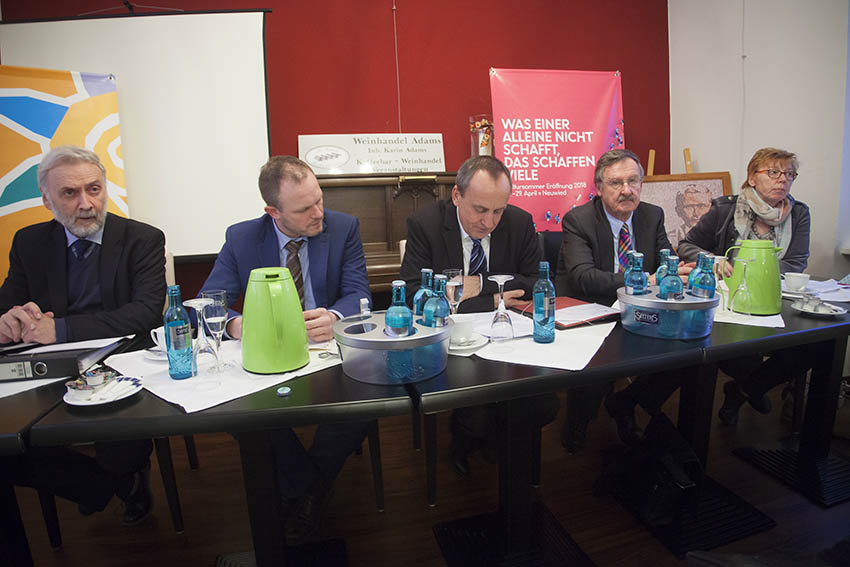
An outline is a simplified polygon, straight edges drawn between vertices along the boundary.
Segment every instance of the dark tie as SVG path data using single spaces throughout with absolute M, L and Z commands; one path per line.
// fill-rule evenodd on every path
M 619 233 L 618 246 L 617 252 L 620 266 L 620 272 L 624 271 L 628 266 L 628 253 L 631 248 L 631 239 L 628 225 L 624 222 Z
M 304 297 L 303 282 L 300 259 L 298 254 L 301 246 L 304 242 L 303 240 L 291 240 L 284 246 L 287 251 L 286 268 L 289 270 L 296 287 L 302 308 L 304 308 Z
M 81 261 L 87 257 L 91 249 L 94 242 L 87 240 L 83 239 L 79 239 L 71 244 L 71 248 L 72 252 L 77 260 Z
M 473 275 L 482 274 L 486 275 L 487 271 L 486 257 L 481 243 L 481 239 L 472 238 L 473 245 L 471 251 L 468 275 Z

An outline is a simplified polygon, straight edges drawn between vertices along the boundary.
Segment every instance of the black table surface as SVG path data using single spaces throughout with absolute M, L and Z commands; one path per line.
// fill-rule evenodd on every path
M 24 437 L 33 423 L 40 419 L 58 405 L 66 389 L 64 385 L 65 380 L 60 380 L 55 383 L 43 386 L 0 399 L 0 455 L 18 454 L 24 452 L 26 446 Z
M 785 324 L 784 328 L 758 327 L 716 322 L 709 337 L 690 340 L 672 340 L 647 337 L 628 332 L 618 323 L 586 367 L 581 372 L 494 362 L 475 357 L 450 357 L 446 372 L 433 379 L 415 384 L 414 393 L 422 413 L 431 413 L 483 403 L 489 403 L 608 381 L 627 376 L 699 365 L 759 352 L 765 352 L 799 344 L 825 341 L 850 334 L 850 314 L 825 318 L 802 314 L 791 308 L 790 301 L 783 300 L 781 313 Z
M 791 308 L 791 301 L 783 299 L 781 314 L 785 323 L 785 328 L 759 327 L 719 323 L 715 325 L 710 336 L 706 339 L 704 347 L 707 362 L 722 360 L 757 352 L 765 352 L 801 344 L 819 342 L 850 335 L 850 313 L 826 317 L 804 314 Z M 850 303 L 840 303 L 841 307 L 850 308 Z
M 36 446 L 48 446 L 82 442 L 124 440 L 182 434 L 259 431 L 308 424 L 360 420 L 409 413 L 413 405 L 405 387 L 380 386 L 361 383 L 346 377 L 340 365 L 285 382 L 292 390 L 288 397 L 277 397 L 277 385 L 199 412 L 187 413 L 180 407 L 165 401 L 146 390 L 124 400 L 99 406 L 77 407 L 61 403 L 31 427 L 29 442 Z

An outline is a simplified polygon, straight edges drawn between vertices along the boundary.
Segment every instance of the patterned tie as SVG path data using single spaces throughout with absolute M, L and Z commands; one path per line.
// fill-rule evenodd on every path
M 617 251 L 620 267 L 620 272 L 625 271 L 628 265 L 628 252 L 631 248 L 631 239 L 628 225 L 624 222 L 619 233 L 618 246 L 618 251 Z
M 473 245 L 471 251 L 468 275 L 474 275 L 481 274 L 486 275 L 487 271 L 486 261 L 486 257 L 481 243 L 481 239 L 472 238 Z
M 289 270 L 296 287 L 302 308 L 304 308 L 304 297 L 303 282 L 300 259 L 298 254 L 301 246 L 304 242 L 303 240 L 291 240 L 284 246 L 288 253 L 285 267 Z
M 94 242 L 87 240 L 83 239 L 79 239 L 71 244 L 71 248 L 72 252 L 77 260 L 81 261 L 86 258 L 89 254 L 94 243 Z

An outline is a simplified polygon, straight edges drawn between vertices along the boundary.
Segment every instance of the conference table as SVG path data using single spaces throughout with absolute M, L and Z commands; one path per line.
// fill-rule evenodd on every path
M 81 408 L 62 403 L 57 405 L 29 429 L 29 444 L 33 446 L 50 446 L 103 441 L 116 441 L 144 438 L 164 438 L 168 436 L 223 432 L 234 433 L 239 445 L 253 542 L 258 565 L 286 565 L 287 553 L 281 528 L 280 501 L 269 439 L 272 431 L 285 427 L 332 422 L 361 421 L 390 416 L 410 414 L 412 406 L 407 390 L 400 386 L 377 386 L 354 381 L 343 375 L 340 365 L 287 382 L 292 394 L 284 398 L 277 396 L 275 386 L 199 412 L 188 413 L 145 390 L 130 398 L 104 406 Z M 170 458 L 170 454 L 157 450 L 158 458 Z
M 826 343 L 831 355 L 827 360 L 813 361 L 811 384 L 799 450 L 785 449 L 786 460 L 795 464 L 796 482 L 785 481 L 810 497 L 827 481 L 835 503 L 850 498 L 850 471 L 847 463 L 828 454 L 850 325 L 850 314 L 827 318 L 816 318 L 798 313 L 782 301 L 783 328 L 758 327 L 718 323 L 707 338 L 686 341 L 653 339 L 627 332 L 618 323 L 586 368 L 577 372 L 525 367 L 452 357 L 445 375 L 415 385 L 415 403 L 426 417 L 445 410 L 498 401 L 503 423 L 507 425 L 500 452 L 499 471 L 499 509 L 492 513 L 437 525 L 434 531 L 448 565 L 575 565 L 592 564 L 541 502 L 535 502 L 531 483 L 534 464 L 531 448 L 535 431 L 529 421 L 515 418 L 530 410 L 525 401 L 528 396 L 660 371 L 689 368 L 691 378 L 682 382 L 677 427 L 706 467 L 717 370 L 720 361 L 807 343 Z M 676 556 L 693 549 L 710 549 L 775 526 L 771 519 L 706 476 L 692 512 L 685 512 L 677 525 L 651 530 Z M 744 448 L 742 452 L 762 455 L 771 449 Z M 781 466 L 760 467 L 774 475 Z
M 784 329 L 750 327 L 717 323 L 708 338 L 687 341 L 652 339 L 627 332 L 618 323 L 585 369 L 574 371 L 492 362 L 476 357 L 449 357 L 446 370 L 435 378 L 407 386 L 375 386 L 348 379 L 339 365 L 289 382 L 292 392 L 288 398 L 279 398 L 275 386 L 200 412 L 187 413 L 144 390 L 131 398 L 98 408 L 78 408 L 53 400 L 54 406 L 41 416 L 37 410 L 39 396 L 35 393 L 30 415 L 7 427 L 0 427 L 0 446 L 21 448 L 20 435 L 29 428 L 29 445 L 44 446 L 218 432 L 233 432 L 239 444 L 254 548 L 258 566 L 286 565 L 288 555 L 281 532 L 281 520 L 269 436 L 271 430 L 299 425 L 371 419 L 410 413 L 414 407 L 427 416 L 459 407 L 496 402 L 506 425 L 499 465 L 499 509 L 492 513 L 435 526 L 435 534 L 449 566 L 484 564 L 494 558 L 504 564 L 591 564 L 585 555 L 533 493 L 531 448 L 534 432 L 515 417 L 528 409 L 529 396 L 654 372 L 690 368 L 692 378 L 682 384 L 677 427 L 691 444 L 702 463 L 706 463 L 718 361 L 799 344 L 818 342 L 828 344 L 833 358 L 815 363 L 799 455 L 821 462 L 829 458 L 829 434 L 823 434 L 834 418 L 847 336 L 850 332 L 850 314 L 823 320 L 801 316 L 783 302 Z M 715 483 L 707 483 L 713 488 L 700 498 L 721 502 L 729 517 L 721 521 L 745 522 L 744 529 L 736 530 L 735 540 L 773 525 L 771 520 Z M 653 534 L 679 540 L 693 533 Z M 694 517 L 692 528 L 699 533 L 707 528 Z

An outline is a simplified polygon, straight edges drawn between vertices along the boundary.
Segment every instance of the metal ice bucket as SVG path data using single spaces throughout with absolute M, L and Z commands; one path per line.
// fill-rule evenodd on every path
M 453 323 L 449 320 L 448 325 L 443 327 L 428 327 L 421 324 L 421 319 L 414 319 L 414 333 L 407 337 L 393 338 L 384 333 L 384 311 L 378 311 L 365 315 L 355 315 L 338 321 L 333 325 L 334 336 L 339 346 L 344 374 L 356 380 L 372 384 L 395 385 L 418 382 L 432 377 L 445 370 Z

